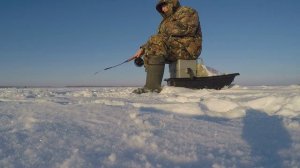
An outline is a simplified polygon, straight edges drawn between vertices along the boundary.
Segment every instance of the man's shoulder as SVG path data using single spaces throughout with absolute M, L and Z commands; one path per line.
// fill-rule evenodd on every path
M 181 6 L 180 8 L 179 6 L 178 12 L 189 12 L 193 13 L 194 12 L 198 12 L 196 10 L 190 7 L 186 6 Z

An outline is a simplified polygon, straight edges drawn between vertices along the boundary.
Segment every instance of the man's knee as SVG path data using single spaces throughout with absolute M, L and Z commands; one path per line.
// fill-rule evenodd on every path
M 167 54 L 168 53 L 167 48 L 168 48 L 165 40 L 159 35 L 153 35 L 149 40 L 145 48 L 145 56 L 156 56 L 165 57 Z
M 161 35 L 154 35 L 150 37 L 149 42 L 153 44 L 166 44 L 164 43 L 168 40 L 166 38 Z

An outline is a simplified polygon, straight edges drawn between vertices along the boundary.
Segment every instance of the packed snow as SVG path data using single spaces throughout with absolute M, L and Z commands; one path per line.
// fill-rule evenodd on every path
M 296 168 L 300 167 L 300 86 L 268 86 L 246 87 L 238 85 L 220 90 L 195 90 L 184 88 L 178 88 L 165 86 L 161 94 L 149 93 L 140 95 L 132 94 L 133 87 L 66 88 L 0 88 L 0 167 L 17 168 L 43 168 L 47 167 L 64 168 L 98 167 L 159 168 L 169 167 L 234 168 L 251 168 L 255 167 L 264 168 L 279 168 L 283 167 Z

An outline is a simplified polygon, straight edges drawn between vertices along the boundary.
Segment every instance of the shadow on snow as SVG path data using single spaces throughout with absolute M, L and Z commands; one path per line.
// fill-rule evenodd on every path
M 244 125 L 242 135 L 243 139 L 250 145 L 251 149 L 251 155 L 253 160 L 255 160 L 255 166 L 262 167 L 266 167 L 279 168 L 283 167 L 283 160 L 280 156 L 279 153 L 281 150 L 290 148 L 292 141 L 290 136 L 288 132 L 284 126 L 281 118 L 277 116 L 270 116 L 266 113 L 260 111 L 252 110 L 248 110 L 243 120 Z

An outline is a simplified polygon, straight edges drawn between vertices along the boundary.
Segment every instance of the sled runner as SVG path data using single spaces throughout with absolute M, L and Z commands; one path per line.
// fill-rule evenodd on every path
M 221 74 L 216 71 L 212 70 L 208 68 L 202 64 L 198 64 L 196 60 L 177 60 L 179 61 L 169 64 L 170 78 L 164 80 L 166 81 L 168 86 L 181 87 L 191 88 L 198 89 L 216 89 L 218 90 L 223 88 L 223 87 L 231 85 L 231 84 L 236 76 L 240 75 L 239 73 L 225 74 Z

